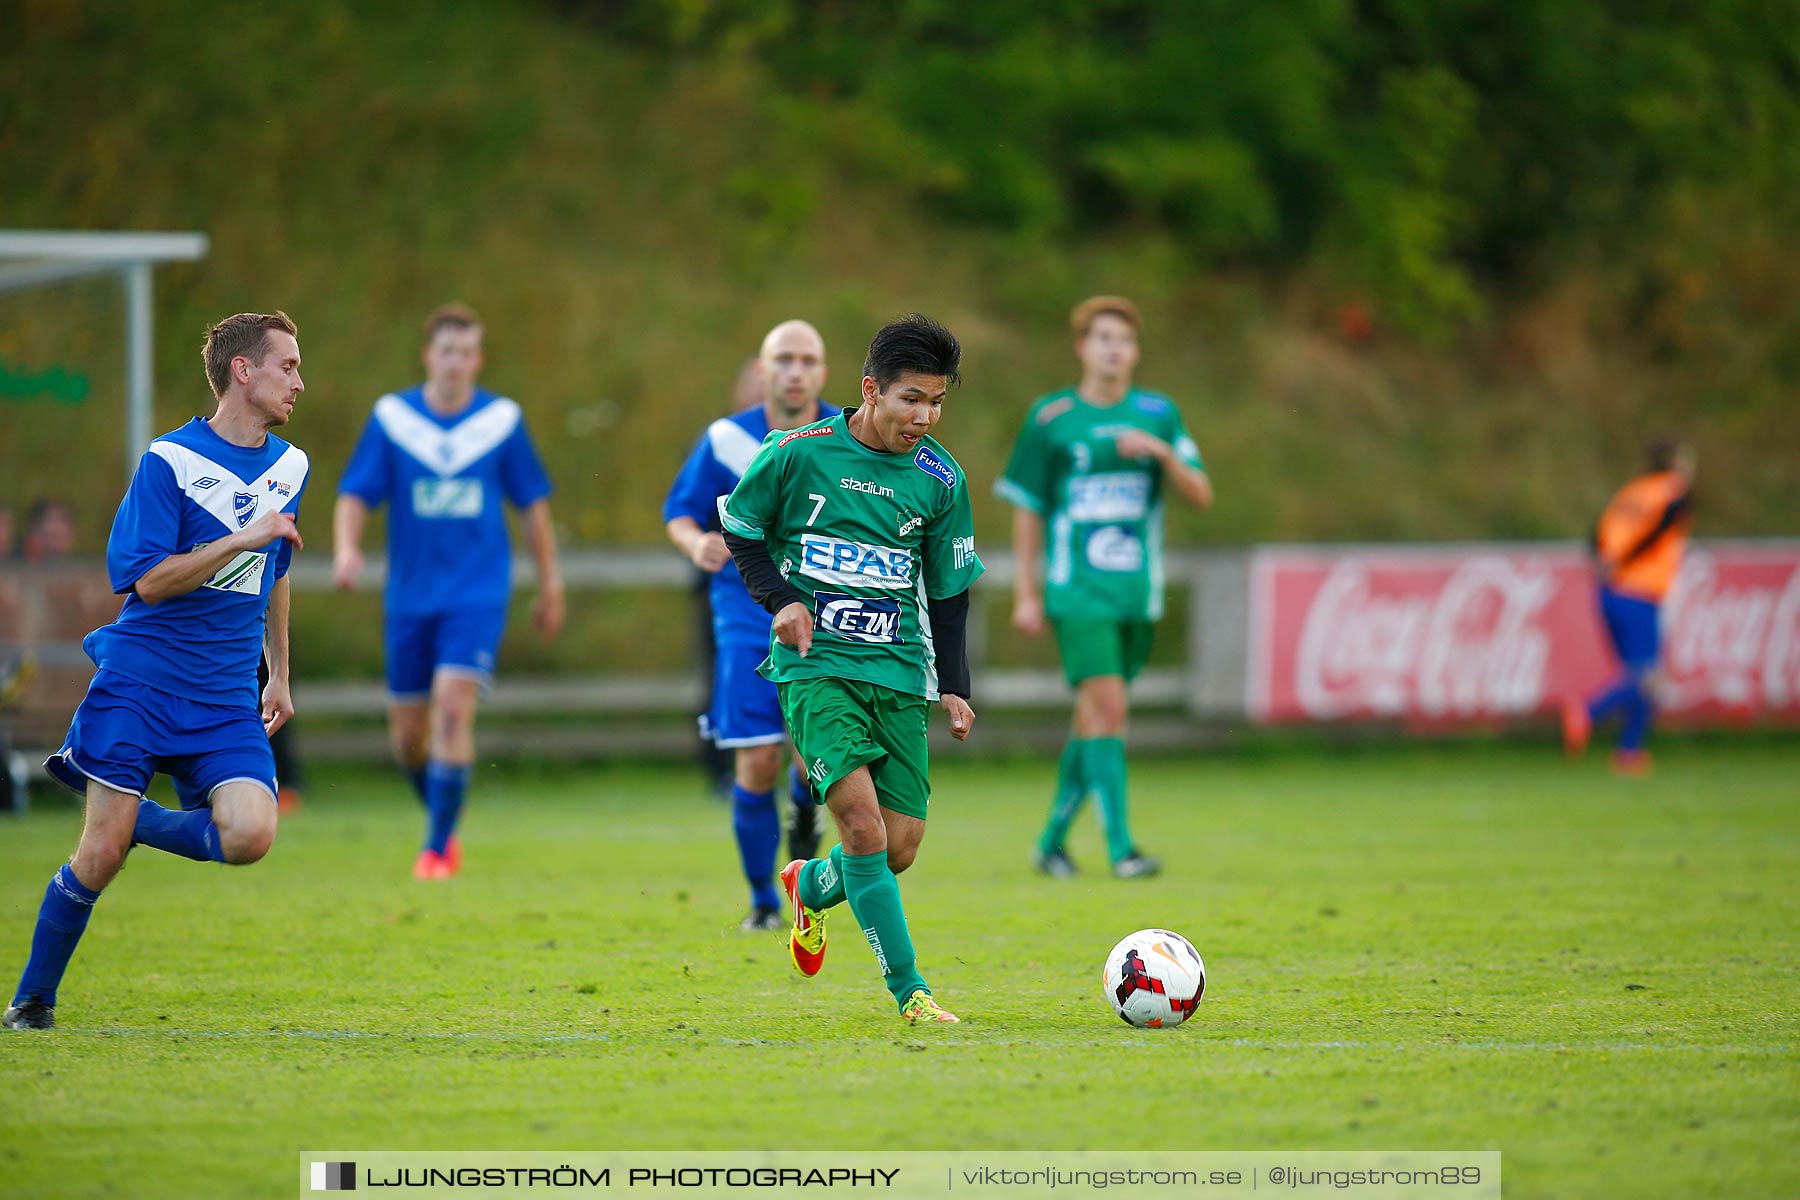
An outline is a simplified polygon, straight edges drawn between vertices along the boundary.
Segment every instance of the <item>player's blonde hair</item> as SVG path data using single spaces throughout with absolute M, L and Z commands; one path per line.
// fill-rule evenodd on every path
M 1071 329 L 1077 342 L 1086 337 L 1095 319 L 1102 314 L 1116 315 L 1127 322 L 1135 332 L 1141 331 L 1141 317 L 1135 304 L 1125 297 L 1113 295 L 1102 295 L 1088 298 L 1074 307 L 1070 314 Z
M 230 364 L 235 357 L 248 357 L 253 364 L 260 365 L 268 349 L 267 336 L 270 331 L 281 331 L 297 338 L 297 326 L 287 314 L 278 310 L 270 314 L 237 313 L 208 328 L 202 351 L 206 374 L 215 397 L 223 397 L 230 384 Z

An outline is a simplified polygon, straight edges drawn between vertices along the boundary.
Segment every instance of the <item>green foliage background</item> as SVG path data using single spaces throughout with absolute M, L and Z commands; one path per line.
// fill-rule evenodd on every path
M 822 326 L 833 356 L 832 399 L 851 396 L 862 347 L 879 322 L 909 308 L 933 312 L 965 338 L 967 383 L 946 417 L 945 438 L 985 489 L 1029 398 L 1072 377 L 1065 313 L 1085 293 L 1123 290 L 1149 313 L 1141 380 L 1176 396 L 1201 440 L 1221 495 L 1216 512 L 1175 522 L 1177 541 L 1576 536 L 1656 428 L 1688 432 L 1703 450 L 1704 533 L 1795 533 L 1800 315 L 1800 8 L 1790 1 L 1634 6 L 1544 0 L 996 3 L 717 0 L 269 6 L 175 0 L 149 7 L 34 0 L 0 5 L 0 226 L 206 230 L 211 256 L 157 273 L 159 428 L 209 408 L 194 350 L 206 322 L 232 310 L 283 306 L 299 320 L 310 388 L 292 431 L 318 464 L 307 514 L 319 536 L 338 471 L 374 396 L 417 379 L 417 319 L 450 296 L 474 303 L 489 318 L 489 384 L 523 400 L 561 488 L 557 516 L 573 543 L 656 542 L 666 480 L 768 325 L 798 313 Z M 110 284 L 0 297 L 0 357 L 19 370 L 72 362 L 94 383 L 85 405 L 0 404 L 0 501 L 70 494 L 97 545 L 119 490 L 117 298 Z M 979 512 L 986 536 L 1004 536 L 1002 506 Z

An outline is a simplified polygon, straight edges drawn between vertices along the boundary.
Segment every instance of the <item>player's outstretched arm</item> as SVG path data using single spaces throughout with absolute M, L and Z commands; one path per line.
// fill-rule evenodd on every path
M 1013 515 L 1013 545 L 1015 561 L 1014 598 L 1012 621 L 1016 629 L 1032 637 L 1041 636 L 1047 628 L 1042 587 L 1042 567 L 1044 536 L 1044 519 L 1039 513 L 1023 507 L 1015 507 Z
M 779 641 L 796 649 L 804 657 L 811 648 L 814 615 L 804 594 L 782 576 L 763 540 L 725 532 L 723 538 L 752 598 L 775 618 L 771 627 Z
M 533 610 L 533 623 L 540 635 L 546 639 L 553 638 L 561 631 L 565 618 L 565 589 L 561 574 L 553 525 L 547 500 L 538 499 L 526 509 L 527 530 L 537 570 L 538 593 Z
M 292 514 L 272 511 L 234 534 L 183 554 L 171 555 L 163 559 L 136 580 L 131 587 L 143 602 L 151 605 L 192 591 L 201 586 L 241 552 L 260 550 L 278 539 L 288 541 L 298 550 L 303 544 Z
M 1209 479 L 1204 470 L 1185 460 L 1170 443 L 1145 431 L 1135 429 L 1117 435 L 1115 445 L 1119 455 L 1129 459 L 1152 458 L 1156 460 L 1168 484 L 1187 502 L 1204 511 L 1213 504 L 1213 491 Z
M 814 621 L 812 611 L 802 602 L 796 601 L 787 605 L 777 612 L 772 623 L 772 630 L 779 641 L 795 649 L 802 658 L 807 657 L 811 646 Z
M 955 596 L 929 599 L 928 604 L 941 704 L 949 716 L 952 736 L 958 740 L 966 739 L 973 726 L 975 715 L 968 699 L 972 693 L 971 676 L 967 653 L 967 626 L 971 595 L 966 589 Z
M 264 652 L 269 677 L 262 694 L 262 717 L 266 732 L 271 736 L 294 715 L 289 678 L 289 619 L 291 596 L 289 577 L 284 576 L 272 584 L 265 624 Z
M 345 493 L 338 495 L 333 514 L 333 583 L 339 590 L 354 590 L 364 566 L 364 558 L 360 546 L 369 511 L 367 503 L 358 496 Z
M 687 516 L 677 516 L 666 522 L 665 528 L 671 542 L 696 566 L 709 574 L 715 574 L 732 558 L 721 534 L 704 530 L 696 520 Z
M 952 737 L 958 740 L 965 740 L 971 731 L 976 715 L 966 699 L 946 692 L 941 699 L 941 704 L 949 716 Z

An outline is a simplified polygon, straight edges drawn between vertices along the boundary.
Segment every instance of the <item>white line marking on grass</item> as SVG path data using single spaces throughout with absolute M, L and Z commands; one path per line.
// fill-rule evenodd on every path
M 1349 1040 L 1309 1041 L 1273 1041 L 1243 1038 L 1210 1039 L 1193 1033 L 1210 1045 L 1241 1049 L 1282 1051 L 1331 1050 L 1414 1054 L 1435 1051 L 1465 1052 L 1718 1054 L 1723 1055 L 1791 1055 L 1794 1049 L 1788 1045 L 1702 1044 L 1611 1041 L 1587 1043 L 1482 1040 L 1411 1043 Z M 478 1031 L 270 1030 L 217 1030 L 142 1029 L 116 1028 L 63 1029 L 63 1035 L 103 1038 L 146 1037 L 163 1039 L 372 1041 L 522 1044 L 607 1043 L 621 1039 L 608 1033 L 527 1034 Z M 928 1041 L 950 1047 L 1014 1047 L 1044 1050 L 1045 1040 L 931 1036 Z M 721 1037 L 699 1039 L 720 1046 L 786 1048 L 811 1043 L 803 1039 Z M 1158 1044 L 1165 1035 L 1154 1034 L 1131 1042 L 1111 1037 L 1086 1043 L 1111 1050 Z M 691 1028 L 666 1032 L 690 1035 L 700 1032 Z

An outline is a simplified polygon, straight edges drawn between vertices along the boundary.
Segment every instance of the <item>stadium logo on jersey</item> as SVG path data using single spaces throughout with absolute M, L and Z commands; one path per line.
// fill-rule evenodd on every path
M 895 491 L 890 487 L 883 486 L 872 482 L 842 477 L 840 481 L 840 488 L 851 490 L 878 497 L 895 498 Z
M 442 478 L 418 478 L 413 481 L 412 500 L 414 515 L 423 518 L 478 518 L 483 510 L 483 483 L 478 479 Z
M 1140 471 L 1122 471 L 1071 477 L 1068 484 L 1067 514 L 1070 520 L 1083 523 L 1098 522 L 1131 521 L 1143 518 L 1148 509 L 1150 493 L 1150 476 Z
M 807 534 L 802 537 L 800 570 L 804 575 L 824 583 L 863 588 L 909 588 L 913 582 L 913 553 L 905 548 L 877 546 L 859 542 Z
M 927 447 L 921 446 L 915 456 L 915 466 L 938 479 L 948 488 L 954 488 L 957 481 L 956 470 Z
M 290 496 L 293 491 L 293 486 L 286 482 L 271 478 L 266 481 L 269 491 L 277 493 L 284 498 Z
M 221 481 L 216 477 L 209 476 L 196 480 L 191 486 L 196 490 L 207 490 L 217 485 Z
M 831 424 L 817 427 L 802 429 L 791 432 L 782 437 L 777 443 L 778 449 L 797 439 L 834 435 L 835 429 Z
M 820 591 L 814 595 L 817 602 L 816 623 L 820 630 L 829 631 L 849 640 L 867 643 L 899 643 L 903 641 L 899 631 L 900 611 L 898 599 L 867 599 L 836 592 Z
M 1104 526 L 1094 531 L 1087 539 L 1085 553 L 1089 566 L 1098 571 L 1111 572 L 1135 572 L 1141 570 L 1145 562 L 1144 544 L 1132 531 L 1120 526 Z
M 233 497 L 234 505 L 234 515 L 238 528 L 246 527 L 254 516 L 257 508 L 258 500 L 257 496 L 251 492 L 236 492 Z

